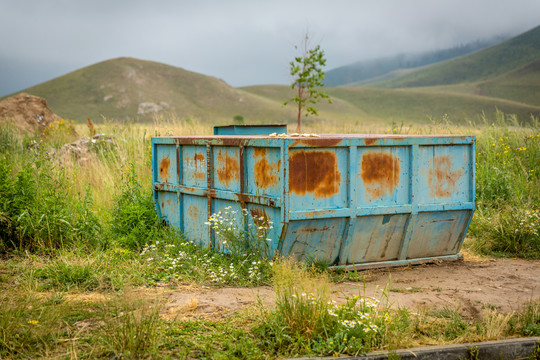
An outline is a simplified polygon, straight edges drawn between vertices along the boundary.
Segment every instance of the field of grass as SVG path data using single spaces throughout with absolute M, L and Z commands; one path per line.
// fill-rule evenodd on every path
M 241 358 L 252 359 L 320 355 L 357 354 L 377 349 L 391 350 L 410 346 L 487 340 L 505 337 L 540 335 L 540 303 L 534 302 L 514 313 L 505 314 L 491 309 L 478 319 L 465 319 L 454 309 L 413 311 L 390 308 L 388 299 L 395 288 L 389 288 L 377 299 L 366 299 L 360 294 L 339 305 L 334 303 L 328 290 L 331 282 L 348 276 L 357 278 L 360 274 L 338 275 L 320 267 L 296 263 L 288 259 L 267 260 L 256 250 L 225 255 L 198 248 L 184 239 L 182 235 L 162 226 L 154 211 L 151 195 L 150 141 L 152 136 L 210 134 L 211 126 L 201 122 L 171 117 L 144 124 L 99 123 L 96 130 L 114 137 L 115 146 L 92 147 L 85 162 L 59 154 L 59 145 L 73 140 L 68 125 L 52 128 L 47 137 L 23 137 L 8 128 L 0 128 L 0 355 L 5 359 L 56 358 L 90 359 L 97 358 Z M 308 122 L 305 126 L 317 132 L 371 132 L 423 134 L 464 133 L 477 135 L 477 208 L 466 247 L 471 251 L 496 256 L 540 258 L 540 125 L 535 118 L 525 127 L 519 127 L 515 117 L 497 111 L 492 120 L 484 119 L 475 127 L 453 125 L 449 118 L 411 126 L 374 125 L 339 122 L 332 123 Z M 277 296 L 275 308 L 255 307 L 232 314 L 224 319 L 183 319 L 167 320 L 161 317 L 160 289 L 191 285 L 208 287 L 273 285 Z M 89 131 L 85 126 L 72 124 L 82 136 Z

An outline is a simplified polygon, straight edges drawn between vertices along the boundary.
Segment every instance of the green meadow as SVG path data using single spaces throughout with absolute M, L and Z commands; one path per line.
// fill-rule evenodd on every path
M 194 246 L 179 233 L 162 225 L 155 212 L 151 195 L 150 141 L 152 136 L 178 134 L 191 135 L 211 133 L 211 126 L 204 122 L 171 116 L 155 118 L 153 123 L 140 124 L 107 122 L 96 125 L 97 130 L 113 137 L 116 146 L 91 148 L 88 161 L 81 163 L 74 157 L 59 156 L 58 146 L 74 140 L 71 127 L 83 136 L 89 130 L 86 126 L 65 122 L 51 126 L 46 136 L 22 136 L 6 126 L 0 129 L 0 212 L 2 260 L 0 264 L 0 356 L 7 359 L 58 358 L 245 358 L 253 359 L 346 354 L 353 355 L 379 349 L 390 350 L 411 346 L 487 340 L 507 337 L 540 335 L 540 304 L 534 301 L 515 313 L 502 313 L 494 310 L 477 319 L 465 318 L 454 309 L 416 311 L 391 307 L 391 295 L 385 290 L 377 300 L 351 296 L 343 305 L 334 303 L 329 289 L 335 281 L 362 281 L 362 273 L 337 273 L 320 264 L 301 264 L 288 259 L 266 259 L 256 250 L 228 255 L 218 254 Z M 540 259 L 540 125 L 536 117 L 520 127 L 516 116 L 497 112 L 493 122 L 486 119 L 477 126 L 453 125 L 450 119 L 432 118 L 432 122 L 402 125 L 336 124 L 307 123 L 319 132 L 371 132 L 417 134 L 467 133 L 477 136 L 477 209 L 464 247 L 478 256 Z M 164 299 L 158 295 L 160 290 L 194 286 L 216 288 L 233 286 L 253 287 L 271 285 L 276 293 L 276 307 L 249 307 L 222 318 L 165 319 L 160 313 Z M 232 234 L 231 241 L 242 241 L 241 236 Z

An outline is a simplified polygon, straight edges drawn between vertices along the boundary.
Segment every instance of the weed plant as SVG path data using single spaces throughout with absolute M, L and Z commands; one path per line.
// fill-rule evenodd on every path
M 265 258 L 270 259 L 274 257 L 272 253 L 270 244 L 272 240 L 268 237 L 269 230 L 273 229 L 273 223 L 267 217 L 250 214 L 245 207 L 238 211 L 233 210 L 231 206 L 227 206 L 223 210 L 211 215 L 205 224 L 212 228 L 217 238 L 217 249 L 229 253 L 235 257 L 246 257 Z
M 326 275 L 303 266 L 290 259 L 277 261 L 274 267 L 273 283 L 276 294 L 276 310 L 264 312 L 264 322 L 254 330 L 266 342 L 266 346 L 277 354 L 284 353 L 290 355 L 308 354 L 312 353 L 324 355 L 352 354 L 356 355 L 364 353 L 370 349 L 379 347 L 385 337 L 387 324 L 389 317 L 387 303 L 376 299 L 354 296 L 346 299 L 345 303 L 339 304 L 331 300 L 329 295 L 330 283 Z

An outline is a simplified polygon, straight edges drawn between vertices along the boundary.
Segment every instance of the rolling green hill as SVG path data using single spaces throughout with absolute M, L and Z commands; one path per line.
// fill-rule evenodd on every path
M 540 106 L 533 106 L 513 101 L 471 94 L 448 93 L 428 91 L 421 89 L 381 89 L 350 87 L 325 88 L 325 92 L 331 96 L 333 104 L 321 104 L 320 109 L 321 115 L 327 118 L 346 121 L 355 119 L 364 122 L 372 121 L 383 123 L 395 122 L 414 123 L 429 123 L 429 117 L 440 119 L 447 115 L 449 120 L 455 123 L 465 123 L 469 121 L 476 121 L 483 115 L 493 120 L 497 110 L 510 114 L 516 114 L 519 120 L 524 123 L 530 120 L 531 114 L 540 118 Z M 290 95 L 290 90 L 287 86 L 270 85 L 266 86 L 255 86 L 242 88 L 243 90 L 278 102 Z
M 100 120 L 102 116 L 120 121 L 126 118 L 145 121 L 151 119 L 152 112 L 143 113 L 139 110 L 163 109 L 161 111 L 173 111 L 180 117 L 193 117 L 205 121 L 220 122 L 231 121 L 235 115 L 242 115 L 246 121 L 257 122 L 281 122 L 294 120 L 294 109 L 283 109 L 273 101 L 233 88 L 220 79 L 192 72 L 179 68 L 159 63 L 129 58 L 117 58 L 92 65 L 30 88 L 23 91 L 46 98 L 51 109 L 60 116 L 78 121 L 86 121 L 87 116 L 94 120 Z
M 325 80 L 325 84 L 330 87 L 337 86 L 360 86 L 371 83 L 391 79 L 405 72 L 410 72 L 421 67 L 468 54 L 494 45 L 502 42 L 508 38 L 500 36 L 487 40 L 479 41 L 446 49 L 416 54 L 401 54 L 394 56 L 369 60 L 360 61 L 344 66 L 332 69 L 326 72 Z
M 296 109 L 294 105 L 283 107 L 283 101 L 292 98 L 293 92 L 287 85 L 268 85 L 234 88 L 219 79 L 163 64 L 130 58 L 118 58 L 95 64 L 25 90 L 28 93 L 46 98 L 53 111 L 62 117 L 82 122 L 88 117 L 98 122 L 102 116 L 113 121 L 150 121 L 154 115 L 161 116 L 170 111 L 180 118 L 195 118 L 207 123 L 218 124 L 231 123 L 234 115 L 242 115 L 248 124 L 267 123 L 295 123 Z M 527 122 L 532 115 L 540 117 L 540 107 L 536 90 L 540 64 L 536 62 L 484 81 L 442 86 L 396 89 L 345 87 L 325 88 L 326 92 L 332 97 L 332 105 L 323 101 L 318 105 L 320 116 L 307 118 L 303 124 L 317 126 L 332 122 L 349 126 L 375 123 L 388 124 L 392 122 L 417 123 L 427 123 L 429 117 L 440 119 L 447 116 L 454 123 L 463 123 L 469 120 L 475 121 L 484 114 L 492 119 L 497 110 L 516 115 L 520 121 Z M 144 112 L 154 109 L 159 112 Z
M 482 81 L 486 81 L 523 67 L 540 60 L 540 26 L 531 30 L 498 45 L 469 55 L 435 64 L 413 72 L 407 75 L 378 83 L 373 84 L 369 86 L 384 88 L 397 88 L 446 85 Z

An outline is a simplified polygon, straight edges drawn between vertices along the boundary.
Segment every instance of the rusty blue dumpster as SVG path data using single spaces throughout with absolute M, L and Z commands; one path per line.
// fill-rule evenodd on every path
M 211 215 L 229 206 L 240 213 L 242 209 L 273 222 L 275 227 L 269 233 L 272 252 L 285 256 L 291 255 L 301 259 L 315 258 L 332 266 L 347 268 L 390 266 L 439 259 L 458 259 L 461 246 L 474 211 L 475 187 L 475 137 L 469 136 L 358 135 L 285 136 L 279 137 L 268 135 L 231 135 L 156 137 L 152 139 L 153 188 L 158 214 L 169 224 L 180 229 L 189 240 L 203 247 L 216 247 L 216 235 L 206 223 Z

